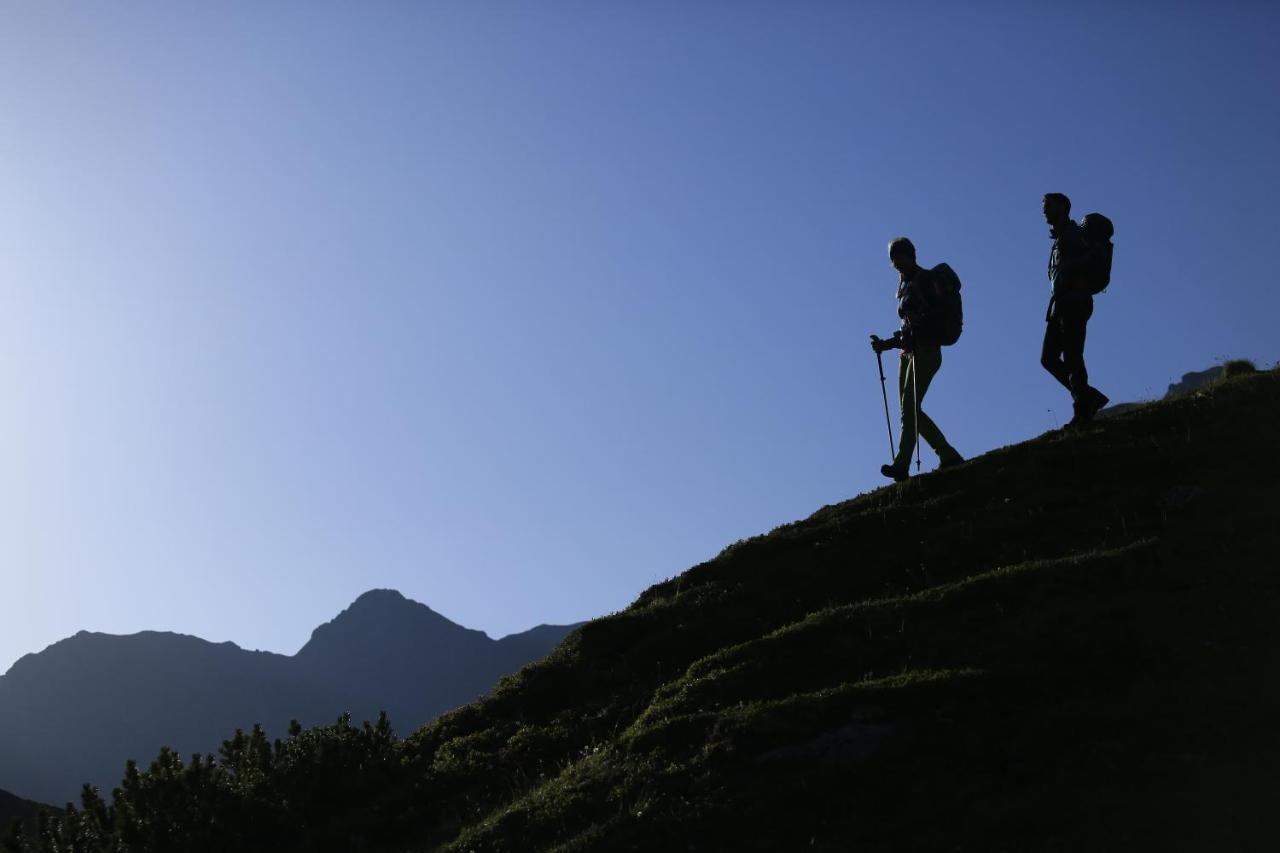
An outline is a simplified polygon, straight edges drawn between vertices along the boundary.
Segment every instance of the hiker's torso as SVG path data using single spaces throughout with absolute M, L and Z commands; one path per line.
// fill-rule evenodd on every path
M 901 278 L 897 292 L 897 313 L 901 320 L 903 334 L 917 344 L 936 346 L 940 345 L 940 337 L 931 320 L 934 296 L 930 289 L 934 287 L 934 272 L 921 266 L 909 277 Z
M 1052 231 L 1053 237 L 1048 266 L 1048 276 L 1051 286 L 1051 293 L 1054 300 L 1092 300 L 1092 296 L 1086 288 L 1077 285 L 1084 273 L 1087 251 L 1081 227 L 1073 220 L 1068 219 L 1063 225 L 1054 227 Z

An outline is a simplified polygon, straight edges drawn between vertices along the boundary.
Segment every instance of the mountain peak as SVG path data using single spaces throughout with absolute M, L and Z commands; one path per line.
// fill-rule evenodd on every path
M 483 632 L 466 628 L 453 622 L 425 605 L 407 598 L 397 591 L 389 589 L 373 589 L 362 594 L 332 620 L 316 628 L 309 641 L 298 653 L 298 658 L 305 660 L 349 656 L 353 653 L 362 657 L 368 652 L 378 648 L 395 647 L 404 642 L 410 642 L 417 646 L 443 644 L 458 640 L 487 643 L 492 642 Z
M 422 603 L 409 599 L 397 590 L 382 588 L 367 590 L 360 595 L 328 624 L 333 624 L 371 618 L 399 618 L 462 628 Z
M 422 607 L 426 606 L 410 600 L 397 590 L 384 588 L 376 588 L 364 592 L 354 600 L 348 609 L 353 609 L 359 607 L 392 607 L 407 604 Z

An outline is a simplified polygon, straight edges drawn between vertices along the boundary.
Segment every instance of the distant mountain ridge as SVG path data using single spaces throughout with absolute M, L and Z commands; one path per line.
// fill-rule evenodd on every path
M 16 819 L 26 822 L 33 821 L 38 813 L 44 806 L 18 797 L 0 789 L 0 834 L 7 832 L 11 822 Z
M 467 703 L 488 691 L 500 676 L 516 671 L 526 664 L 543 657 L 575 626 L 541 626 L 494 641 L 481 631 L 465 628 L 392 590 L 370 590 L 331 621 L 318 627 L 294 659 L 305 671 L 325 682 L 342 684 L 360 696 L 378 696 L 377 703 L 358 703 L 351 709 L 355 719 L 374 719 L 382 709 L 402 728 L 415 727 L 445 711 Z M 399 679 L 388 681 L 370 661 L 394 662 Z M 414 647 L 413 657 L 387 660 L 388 651 Z
M 1161 399 L 1168 400 L 1200 391 L 1227 377 L 1256 371 L 1255 364 L 1246 360 L 1232 360 L 1203 370 L 1184 373 L 1179 381 L 1169 384 L 1165 393 Z M 1106 407 L 1097 414 L 1102 417 L 1108 417 L 1131 411 L 1146 404 L 1143 401 L 1117 403 Z
M 332 721 L 346 711 L 356 720 L 374 719 L 384 709 L 398 730 L 407 733 L 442 713 L 485 694 L 500 678 L 549 653 L 575 626 L 542 626 L 498 640 L 458 624 L 393 590 L 373 590 L 360 596 L 345 611 L 315 630 L 309 642 L 294 656 L 244 650 L 230 642 L 217 644 L 186 635 L 149 631 L 123 636 L 81 632 L 38 653 L 24 656 L 0 679 L 0 788 L 55 804 L 77 799 L 82 783 L 96 784 L 106 793 L 118 781 L 127 758 L 146 765 L 163 745 L 182 753 L 215 752 L 223 739 L 261 722 L 272 736 L 282 736 L 291 719 L 308 726 Z

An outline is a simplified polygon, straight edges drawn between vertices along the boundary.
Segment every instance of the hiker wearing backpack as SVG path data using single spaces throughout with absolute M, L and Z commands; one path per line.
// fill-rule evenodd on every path
M 1048 193 L 1043 198 L 1043 211 L 1053 242 L 1049 259 L 1048 274 L 1051 285 L 1051 297 L 1046 316 L 1047 325 L 1042 348 L 1041 362 L 1045 369 L 1071 393 L 1073 404 L 1073 417 L 1066 426 L 1075 427 L 1088 423 L 1109 401 L 1108 397 L 1090 385 L 1083 355 L 1088 321 L 1093 313 L 1093 296 L 1103 290 L 1110 281 L 1112 223 L 1100 214 L 1088 214 L 1082 226 L 1070 218 L 1071 201 L 1062 193 Z
M 897 297 L 901 328 L 888 339 L 871 336 L 872 349 L 878 354 L 894 348 L 902 350 L 898 374 L 901 434 L 894 462 L 881 467 L 881 474 L 899 482 L 908 478 L 911 457 L 922 437 L 937 454 L 942 468 L 961 463 L 963 459 L 920 405 L 942 362 L 941 346 L 952 344 L 959 338 L 962 324 L 959 278 L 945 263 L 927 270 L 917 264 L 915 247 L 907 237 L 899 237 L 889 244 L 889 260 L 900 275 Z

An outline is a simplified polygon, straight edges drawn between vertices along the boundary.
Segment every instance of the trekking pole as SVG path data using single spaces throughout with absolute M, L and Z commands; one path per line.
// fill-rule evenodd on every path
M 913 401 L 915 409 L 914 428 L 915 426 L 915 443 L 917 470 L 917 474 L 919 474 L 921 467 L 919 432 L 920 405 L 919 401 L 915 359 L 913 351 L 910 358 L 910 368 L 912 379 Z
M 886 378 L 883 370 L 882 357 L 882 352 L 877 349 L 876 353 L 882 392 L 890 450 L 890 459 L 892 464 L 895 451 L 888 405 L 887 401 Z M 875 336 L 871 337 L 876 340 Z

